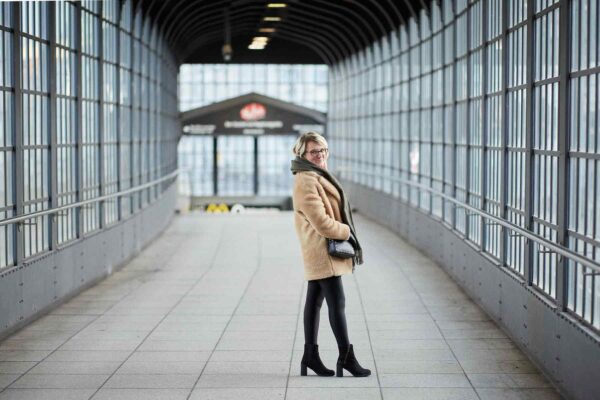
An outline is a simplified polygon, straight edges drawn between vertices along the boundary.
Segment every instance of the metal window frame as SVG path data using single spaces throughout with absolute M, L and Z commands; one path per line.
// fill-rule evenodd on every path
M 49 102 L 50 128 L 50 207 L 54 208 L 58 207 L 58 180 L 57 182 L 58 169 L 57 120 L 57 102 L 56 51 L 57 47 L 56 38 L 56 25 L 57 21 L 56 14 L 56 3 L 51 1 L 48 5 L 49 31 L 49 39 L 50 43 L 49 48 L 49 63 L 48 67 L 50 97 Z M 50 229 L 50 241 L 49 245 L 51 251 L 58 247 L 58 221 L 55 214 L 49 219 Z
M 532 211 L 533 195 L 533 179 L 532 175 L 534 158 L 533 155 L 533 100 L 534 78 L 534 31 L 535 1 L 528 1 L 527 6 L 526 28 L 527 26 L 526 39 L 527 46 L 526 53 L 526 77 L 525 81 L 526 115 L 525 142 L 525 180 L 524 184 L 525 192 L 525 226 L 528 231 L 532 231 L 533 225 Z M 525 242 L 524 267 L 524 276 L 527 286 L 532 286 L 533 278 L 533 251 L 532 242 L 526 238 Z
M 103 16 L 104 1 L 100 1 L 98 6 L 97 17 L 96 35 L 98 39 L 98 79 L 97 83 L 98 89 L 98 150 L 98 166 L 99 170 L 98 189 L 100 196 L 105 195 L 105 156 L 104 152 L 105 148 L 104 131 L 104 63 Z M 105 227 L 105 202 L 100 200 L 99 204 L 98 229 L 100 230 Z
M 82 76 L 82 10 L 82 3 L 78 1 L 75 5 L 75 25 L 76 37 L 75 41 L 76 55 L 76 67 L 77 71 L 76 88 L 76 154 L 76 202 L 83 201 L 83 130 L 82 111 L 83 107 L 82 100 L 83 92 L 82 85 L 83 81 Z M 83 221 L 84 217 L 82 208 L 77 208 L 75 217 L 76 223 L 76 233 L 75 237 L 79 239 L 84 237 L 84 226 Z
M 569 208 L 567 191 L 569 168 L 569 143 L 568 139 L 570 118 L 569 105 L 570 81 L 569 77 L 570 51 L 570 2 L 566 0 L 559 0 L 559 84 L 558 93 L 559 97 L 558 112 L 558 158 L 557 163 L 558 173 L 557 236 L 559 245 L 567 247 L 568 232 L 567 219 Z M 568 302 L 568 270 L 566 257 L 558 256 L 556 272 L 556 303 L 561 311 L 566 311 Z
M 87 205 L 114 197 L 118 198 L 118 220 L 122 220 L 122 179 L 117 178 L 118 192 L 110 197 L 101 196 L 84 202 L 83 197 L 83 121 L 82 28 L 82 2 L 68 2 L 73 8 L 69 20 L 71 44 L 69 50 L 73 52 L 74 82 L 75 86 L 72 98 L 75 106 L 72 115 L 75 124 L 69 129 L 76 129 L 74 141 L 70 148 L 74 149 L 73 165 L 75 182 L 72 194 L 76 198 L 75 202 L 59 208 L 58 177 L 58 104 L 57 49 L 64 47 L 57 43 L 57 3 L 47 3 L 47 13 L 40 22 L 47 32 L 24 33 L 21 28 L 22 14 L 26 6 L 19 2 L 11 3 L 12 28 L 0 28 L 0 30 L 12 33 L 12 75 L 13 85 L 4 89 L 13 93 L 13 130 L 10 134 L 14 139 L 14 145 L 3 149 L 13 154 L 14 171 L 11 176 L 14 195 L 14 216 L 0 221 L 0 226 L 10 226 L 6 231 L 14 237 L 11 252 L 11 263 L 3 268 L 20 268 L 23 262 L 60 248 L 57 216 L 62 210 L 79 209 L 74 212 L 74 236 L 71 241 L 81 240 L 85 237 L 83 208 Z M 48 121 L 34 121 L 36 125 L 49 122 L 48 132 L 49 136 L 48 143 L 43 145 L 34 143 L 27 145 L 28 149 L 47 149 L 49 173 L 47 178 L 49 194 L 40 199 L 25 201 L 25 175 L 32 172 L 24 164 L 24 125 L 23 102 L 25 93 L 41 96 L 47 101 Z M 48 53 L 47 65 L 36 64 L 44 75 L 42 77 L 48 86 L 44 91 L 37 90 L 35 86 L 24 90 L 21 51 L 23 38 L 34 40 L 45 46 Z M 105 184 L 102 152 L 103 140 L 103 109 L 104 97 L 102 80 L 104 79 L 103 68 L 102 18 L 100 17 L 96 28 L 99 42 L 99 81 L 94 83 L 98 91 L 98 116 L 99 142 L 95 148 L 99 155 L 100 189 L 102 195 Z M 44 242 L 32 243 L 37 252 L 26 257 L 24 225 L 29 225 L 31 220 L 49 215 L 43 230 Z M 156 73 L 162 72 L 170 76 L 157 76 L 153 83 L 157 85 L 173 76 L 172 62 L 165 58 L 165 48 L 157 42 L 151 50 L 166 67 Z M 162 189 L 131 188 L 124 193 L 134 193 L 143 190 L 160 193 L 167 188 L 165 181 L 178 171 L 176 167 L 176 152 L 169 151 L 164 159 L 175 172 L 163 177 L 154 187 L 160 185 Z M 177 117 L 164 107 L 162 101 L 155 104 L 155 116 L 163 124 L 165 120 L 172 121 Z M 36 204 L 41 201 L 50 202 L 50 209 L 24 215 L 25 205 Z M 119 104 L 121 87 L 117 96 L 118 150 L 117 164 L 120 171 L 121 138 Z M 178 138 L 173 132 L 170 139 L 161 138 L 155 142 L 161 145 L 160 152 L 164 153 L 167 147 L 172 147 Z M 104 212 L 98 222 L 98 230 L 104 227 Z M 133 42 L 135 38 L 132 32 L 126 32 Z M 134 59 L 132 53 L 130 73 L 133 69 Z M 119 14 L 122 8 L 122 4 L 116 8 Z M 38 233 L 37 229 L 32 235 L 32 240 Z M 118 47 L 117 60 L 120 56 L 120 47 Z M 101 16 L 103 4 L 98 8 Z M 45 243 L 49 249 L 42 249 Z M 119 25 L 116 33 L 121 32 Z
M 24 169 L 22 166 L 24 161 L 23 152 L 22 107 L 22 103 L 21 58 L 15 55 L 21 54 L 21 12 L 22 4 L 19 2 L 12 3 L 13 43 L 13 62 L 14 118 L 13 124 L 14 128 L 15 174 L 14 188 L 15 190 L 15 215 L 19 216 L 23 215 L 24 183 Z M 24 258 L 24 239 L 22 231 L 22 224 L 18 224 L 15 230 L 14 253 L 14 266 L 19 266 Z
M 508 21 L 509 13 L 509 2 L 506 0 L 501 0 L 501 9 L 502 17 L 501 29 L 502 59 L 501 104 L 502 133 L 501 143 L 502 149 L 500 155 L 501 168 L 500 181 L 500 203 L 501 201 L 500 214 L 502 219 L 507 221 L 507 213 L 508 209 L 507 205 L 508 179 L 508 142 L 509 124 L 507 123 L 508 109 L 508 80 L 509 76 L 508 49 L 508 35 L 509 25 Z M 505 229 L 501 229 L 500 234 L 500 245 L 499 252 L 501 265 L 507 265 L 507 251 L 508 247 L 506 238 L 509 233 Z

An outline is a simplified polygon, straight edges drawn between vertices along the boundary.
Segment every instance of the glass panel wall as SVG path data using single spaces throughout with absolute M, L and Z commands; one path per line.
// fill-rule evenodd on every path
M 236 195 L 253 195 L 254 191 L 254 138 L 241 136 L 219 136 L 217 143 L 217 165 L 218 171 L 217 184 L 218 186 L 217 195 L 229 196 Z
M 273 136 L 258 137 L 257 149 L 258 165 L 258 195 L 273 196 L 289 196 L 293 183 L 293 176 L 290 171 L 291 150 L 296 140 L 296 136 Z
M 431 3 L 431 13 L 422 12 L 370 47 L 336 64 L 330 72 L 328 129 L 331 146 L 331 168 L 348 180 L 394 197 L 438 219 L 486 254 L 519 274 L 540 293 L 561 303 L 559 284 L 564 285 L 568 309 L 594 327 L 600 328 L 600 279 L 587 268 L 560 259 L 557 254 L 462 208 L 401 183 L 414 182 L 450 196 L 470 206 L 505 220 L 594 260 L 600 260 L 600 197 L 599 84 L 599 4 L 594 0 L 556 1 L 444 0 Z M 569 278 L 565 282 L 560 272 L 564 265 Z
M 75 4 L 67 2 L 57 2 L 56 7 L 56 112 L 57 182 L 57 206 L 63 206 L 77 201 L 77 145 L 78 141 L 77 134 L 78 130 L 77 121 L 77 88 L 78 84 L 77 69 L 77 48 L 78 44 L 77 31 L 77 8 Z M 56 219 L 57 223 L 57 243 L 61 244 L 75 239 L 77 234 L 76 215 L 76 209 L 64 210 Z
M 321 65 L 252 64 L 183 64 L 180 69 L 178 84 L 179 90 L 179 111 L 184 111 L 252 92 L 258 93 L 318 110 L 323 112 L 327 111 L 327 92 L 328 70 L 327 66 Z
M 103 89 L 102 98 L 103 102 L 102 117 L 101 158 L 103 179 L 102 184 L 102 194 L 109 194 L 118 192 L 118 172 L 119 168 L 118 157 L 118 119 L 117 115 L 120 85 L 118 83 L 118 48 L 119 44 L 118 37 L 119 9 L 119 0 L 104 0 L 102 8 L 102 73 Z M 104 202 L 104 225 L 114 224 L 118 219 L 117 199 L 112 199 Z
M 1 2 L 0 7 L 0 220 L 16 216 L 16 197 L 14 181 L 15 173 L 15 131 L 14 94 L 13 61 L 14 57 L 13 44 L 14 39 L 13 18 L 13 3 Z M 4 250 L 0 252 L 0 267 L 15 265 L 16 240 L 16 225 L 0 226 L 0 248 Z
M 131 1 L 108 0 L 102 1 L 48 2 L 30 1 L 0 3 L 0 185 L 0 220 L 62 206 L 112 193 L 162 177 L 177 168 L 176 148 L 180 133 L 178 121 L 176 93 L 177 68 L 174 57 L 152 24 L 140 15 L 132 22 Z M 57 248 L 125 218 L 135 210 L 155 200 L 173 181 L 130 197 L 143 200 L 134 203 L 128 198 L 122 201 L 108 200 L 0 227 L 0 269 L 16 265 L 29 258 Z M 138 98 L 145 98 L 138 103 L 132 101 L 134 90 Z
M 190 135 L 188 136 L 182 136 L 179 146 L 179 164 L 184 170 L 179 180 L 179 193 L 188 196 L 211 196 L 214 192 L 213 172 L 214 164 L 213 149 L 215 139 L 211 136 Z
M 99 125 L 100 89 L 97 83 L 99 82 L 100 32 L 99 2 L 91 1 L 83 1 L 81 8 L 81 25 L 82 75 L 81 80 L 82 92 L 81 117 L 82 121 L 81 130 L 81 150 L 82 156 L 81 160 L 82 174 L 82 201 L 100 196 L 100 173 L 99 169 L 100 157 L 100 138 Z M 99 203 L 87 204 L 83 210 L 83 231 L 88 232 L 98 229 L 100 225 L 99 217 L 100 213 L 100 207 Z
M 571 74 L 570 89 L 570 118 L 568 152 L 568 219 L 567 234 L 568 246 L 579 253 L 600 262 L 600 156 L 600 72 L 600 52 L 599 48 L 600 32 L 600 4 L 594 0 L 573 0 L 570 19 L 573 30 L 571 50 L 571 64 L 569 70 Z M 576 314 L 593 323 L 594 327 L 600 327 L 600 276 L 592 274 L 590 269 L 579 264 L 569 262 L 568 295 L 568 305 Z
M 19 44 L 21 61 L 20 76 L 21 90 L 21 112 L 20 121 L 23 153 L 22 160 L 17 167 L 21 169 L 23 178 L 22 205 L 24 215 L 50 208 L 50 135 L 49 92 L 49 56 L 48 3 L 36 2 L 21 2 L 20 27 L 21 31 Z M 48 215 L 30 219 L 23 224 L 23 251 L 25 257 L 48 250 L 50 245 Z

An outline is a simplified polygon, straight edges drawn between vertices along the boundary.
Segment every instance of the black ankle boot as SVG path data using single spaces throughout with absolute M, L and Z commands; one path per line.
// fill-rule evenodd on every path
M 304 354 L 301 361 L 301 376 L 307 376 L 307 367 L 313 370 L 317 375 L 322 376 L 334 376 L 334 371 L 326 368 L 323 364 L 320 358 L 318 351 L 318 345 L 314 344 L 304 344 Z
M 356 377 L 366 377 L 370 375 L 371 371 L 360 366 L 354 354 L 352 343 L 347 347 L 343 346 L 343 347 L 338 346 L 339 348 L 339 357 L 337 363 L 337 377 L 343 377 L 343 369 L 345 369 L 349 372 Z

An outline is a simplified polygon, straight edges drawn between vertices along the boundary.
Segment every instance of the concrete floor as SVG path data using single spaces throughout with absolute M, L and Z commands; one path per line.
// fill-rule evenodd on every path
M 559 395 L 524 355 L 437 265 L 386 229 L 358 215 L 357 224 L 367 263 L 357 267 L 356 274 L 343 277 L 350 337 L 360 363 L 374 372 L 369 378 L 335 377 L 299 376 L 303 344 L 302 310 L 306 287 L 291 212 L 226 215 L 191 214 L 178 216 L 164 234 L 121 270 L 0 343 L 0 399 L 246 399 L 379 399 L 426 400 L 560 399 Z M 334 370 L 338 350 L 324 308 L 321 313 L 320 348 L 324 363 Z

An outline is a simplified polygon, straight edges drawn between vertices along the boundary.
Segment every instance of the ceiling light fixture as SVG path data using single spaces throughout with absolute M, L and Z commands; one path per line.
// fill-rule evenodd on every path
M 229 10 L 226 8 L 224 17 L 225 21 L 225 34 L 224 43 L 222 47 L 222 57 L 225 62 L 229 62 L 232 57 L 233 49 L 231 43 L 231 33 L 230 29 Z
M 270 3 L 266 6 L 269 8 L 283 8 L 287 7 L 287 4 L 285 3 Z
M 263 20 L 265 21 L 276 22 L 281 21 L 281 18 L 279 17 L 264 17 Z
M 267 44 L 269 40 L 269 38 L 264 36 L 256 36 L 258 37 L 254 37 L 252 42 L 248 47 L 248 49 L 255 50 L 260 50 L 264 49 Z
M 266 33 L 274 33 L 276 31 L 275 28 L 261 28 L 260 27 L 259 32 Z

